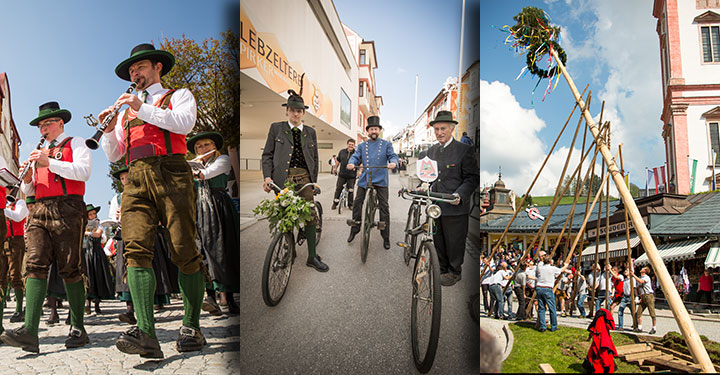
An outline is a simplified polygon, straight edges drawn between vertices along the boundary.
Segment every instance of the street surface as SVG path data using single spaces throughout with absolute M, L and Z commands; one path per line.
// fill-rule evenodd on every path
M 85 317 L 85 326 L 91 343 L 82 348 L 66 349 L 64 343 L 69 330 L 64 321 L 68 313 L 68 304 L 64 301 L 63 308 L 58 310 L 60 317 L 60 323 L 49 327 L 45 322 L 49 315 L 49 309 L 45 307 L 39 328 L 40 354 L 22 351 L 21 348 L 0 344 L 1 374 L 150 374 L 220 374 L 239 373 L 238 366 L 239 334 L 238 317 L 225 315 L 216 317 L 202 311 L 200 325 L 208 343 L 202 351 L 181 353 L 177 351 L 175 344 L 183 316 L 183 305 L 181 299 L 171 299 L 171 304 L 166 306 L 166 311 L 155 312 L 156 332 L 165 358 L 161 360 L 148 360 L 135 355 L 128 355 L 120 352 L 115 346 L 115 339 L 130 326 L 117 320 L 117 315 L 125 311 L 125 303 L 117 300 L 111 301 L 102 301 L 100 305 L 102 312 L 99 316 L 94 313 Z M 23 323 L 9 323 L 10 317 L 15 310 L 15 301 L 10 301 L 4 311 L 4 329 L 20 327 Z
M 261 294 L 261 276 L 263 263 L 271 235 L 265 220 L 254 223 L 249 214 L 260 200 L 271 195 L 262 191 L 262 180 L 259 173 L 250 172 L 241 176 L 241 214 L 245 229 L 241 231 L 241 283 L 243 290 L 240 301 L 240 364 L 243 374 L 287 374 L 291 373 L 314 374 L 407 374 L 415 372 L 410 342 L 411 270 L 402 260 L 402 249 L 394 244 L 404 238 L 403 231 L 410 202 L 398 197 L 397 192 L 403 184 L 407 187 L 407 178 L 391 174 L 389 192 L 391 250 L 384 250 L 379 231 L 373 230 L 367 262 L 363 264 L 360 259 L 360 234 L 349 245 L 346 240 L 350 230 L 345 221 L 351 216 L 350 211 L 330 211 L 336 177 L 326 173 L 319 176 L 322 193 L 318 198 L 324 209 L 322 238 L 317 251 L 330 268 L 328 273 L 320 273 L 304 265 L 308 251 L 305 243 L 297 249 L 298 257 L 293 268 L 286 294 L 276 307 L 266 307 Z M 440 336 L 436 358 L 430 374 L 463 374 L 478 373 L 478 327 L 469 314 L 468 300 L 477 290 L 478 261 L 466 253 L 463 269 L 463 279 L 452 287 L 443 287 Z

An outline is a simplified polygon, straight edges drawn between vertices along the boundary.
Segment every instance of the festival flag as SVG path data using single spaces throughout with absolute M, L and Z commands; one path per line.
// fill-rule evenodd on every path
M 662 176 L 663 193 L 668 191 L 667 186 L 666 176 L 665 171 L 665 166 L 662 166 L 658 168 L 660 168 L 660 172 Z
M 694 159 L 692 159 L 692 163 L 690 181 L 690 190 L 691 194 L 694 194 L 694 189 L 696 176 L 697 164 L 698 160 Z
M 646 196 L 650 195 L 649 194 L 649 186 L 648 188 L 649 183 L 653 178 L 653 172 L 649 170 L 650 169 L 646 167 L 646 186 L 645 188 L 646 192 Z
M 658 169 L 656 166 L 653 170 L 655 186 L 655 193 L 657 194 L 659 193 L 658 188 L 659 179 L 658 176 Z

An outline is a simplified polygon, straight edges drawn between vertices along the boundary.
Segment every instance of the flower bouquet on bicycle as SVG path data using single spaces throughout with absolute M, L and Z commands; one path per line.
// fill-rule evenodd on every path
M 269 306 L 274 306 L 278 304 L 284 295 L 296 255 L 295 245 L 302 245 L 300 236 L 294 237 L 294 229 L 310 221 L 314 215 L 317 219 L 317 229 L 315 238 L 308 238 L 309 241 L 319 242 L 322 231 L 322 207 L 318 201 L 310 202 L 304 199 L 299 193 L 305 188 L 313 188 L 315 196 L 320 193 L 320 189 L 314 183 L 308 183 L 296 190 L 291 182 L 286 182 L 284 190 L 273 183 L 268 184 L 276 194 L 274 198 L 262 200 L 258 206 L 253 210 L 254 215 L 264 215 L 268 220 L 273 235 L 264 261 L 262 277 L 262 293 L 264 302 Z M 329 268 L 319 269 L 311 264 L 310 260 L 305 264 L 325 273 Z

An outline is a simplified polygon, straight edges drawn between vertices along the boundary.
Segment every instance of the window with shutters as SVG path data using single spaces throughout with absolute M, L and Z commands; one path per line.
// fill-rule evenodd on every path
M 716 166 L 720 166 L 720 131 L 718 122 L 711 122 L 708 124 L 709 128 L 709 141 L 710 145 L 709 156 L 708 160 L 712 160 L 713 151 L 715 154 L 715 159 L 714 161 Z
M 716 25 L 710 26 L 700 26 L 700 34 L 702 52 L 703 63 L 716 63 L 720 62 L 720 26 Z

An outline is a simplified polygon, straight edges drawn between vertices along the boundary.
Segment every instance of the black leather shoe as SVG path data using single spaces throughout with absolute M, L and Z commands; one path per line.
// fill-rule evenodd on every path
M 163 358 L 164 356 L 159 344 L 158 340 L 141 331 L 137 326 L 133 326 L 127 331 L 119 336 L 116 342 L 116 347 L 122 352 L 128 354 L 137 354 L 144 358 Z
M 74 348 L 81 347 L 89 343 L 89 339 L 87 333 L 84 329 L 80 329 L 72 326 L 68 335 L 67 339 L 65 340 L 65 344 L 66 348 Z
M 387 239 L 382 240 L 384 241 L 383 243 L 383 247 L 387 250 L 389 250 L 391 246 L 390 247 L 390 243 L 389 239 L 385 238 Z
M 326 264 L 321 261 L 317 255 L 316 257 L 306 263 L 306 265 L 315 269 L 320 272 L 326 272 L 330 269 L 329 268 Z
M 53 317 L 53 315 L 50 316 L 46 322 L 46 324 L 51 325 L 53 325 L 59 323 L 59 317 L 56 313 Z
M 182 326 L 180 330 L 178 338 L 176 342 L 178 352 L 197 351 L 203 349 L 201 348 L 207 344 L 206 340 L 200 331 L 190 327 Z
M 206 295 L 201 307 L 202 310 L 207 312 L 214 316 L 218 316 L 222 315 L 220 308 L 217 304 L 215 300 Z
M 0 340 L 9 345 L 22 348 L 22 350 L 37 353 L 39 353 L 39 349 L 38 336 L 29 333 L 24 326 L 16 329 L 6 330 L 0 335 Z
M 333 202 L 331 209 L 332 210 L 333 210 L 337 209 L 338 203 L 339 202 Z
M 138 324 L 133 312 L 127 311 L 126 312 L 118 315 L 118 319 L 122 322 L 133 325 Z
M 70 325 L 71 323 L 70 313 L 68 313 L 68 316 L 65 321 L 65 325 Z
M 24 321 L 25 317 L 25 313 L 24 311 L 20 312 L 16 311 L 17 312 L 14 312 L 10 319 L 10 322 L 13 323 L 20 322 Z
M 348 243 L 352 242 L 355 237 L 357 233 L 353 232 L 351 232 L 347 240 Z

